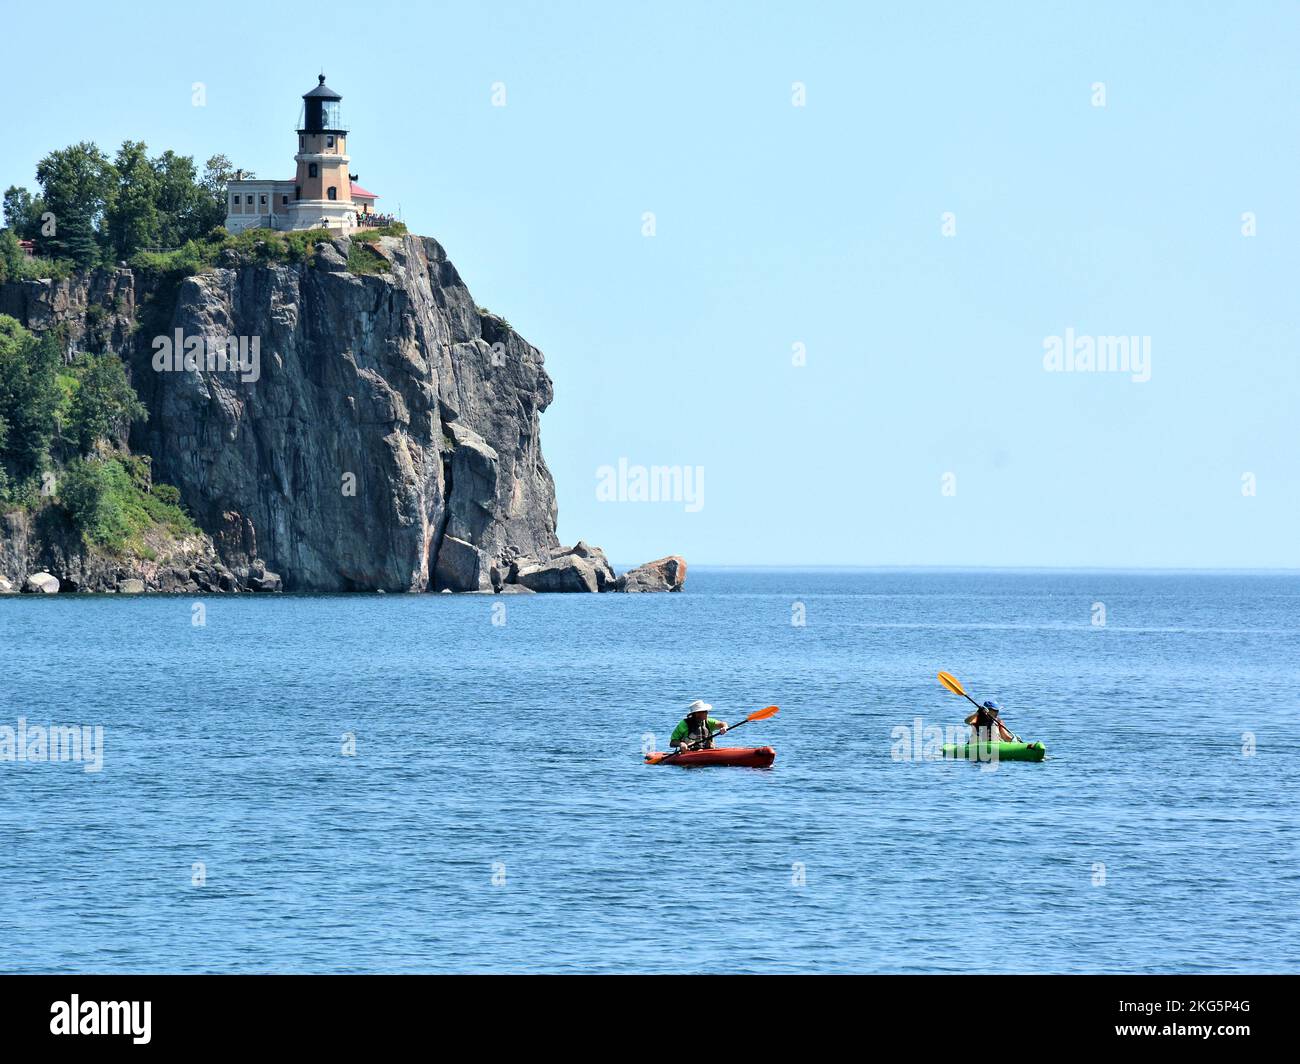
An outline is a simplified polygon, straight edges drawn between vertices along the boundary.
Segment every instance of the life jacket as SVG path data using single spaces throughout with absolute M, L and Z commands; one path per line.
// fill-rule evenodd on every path
M 968 719 L 975 735 L 975 741 L 979 743 L 994 743 L 1003 741 L 1002 732 L 998 718 L 992 716 L 981 710 Z
M 683 743 L 687 745 L 704 749 L 712 748 L 712 740 L 707 716 L 701 724 L 699 731 L 692 730 L 691 722 L 687 719 L 687 735 Z

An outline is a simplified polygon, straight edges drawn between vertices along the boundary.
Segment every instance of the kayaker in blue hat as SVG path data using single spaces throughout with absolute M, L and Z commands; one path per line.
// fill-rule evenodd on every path
M 975 743 L 1002 742 L 1014 742 L 1015 738 L 1000 721 L 999 715 L 1002 708 L 1001 704 L 993 700 L 986 700 L 974 713 L 965 719 L 965 723 L 972 727 L 971 741 Z
M 720 720 L 708 716 L 713 707 L 701 700 L 696 700 L 688 707 L 686 716 L 675 728 L 670 737 L 670 746 L 674 748 L 683 747 L 688 750 L 697 749 L 711 749 L 713 745 L 713 736 L 727 732 L 727 724 Z

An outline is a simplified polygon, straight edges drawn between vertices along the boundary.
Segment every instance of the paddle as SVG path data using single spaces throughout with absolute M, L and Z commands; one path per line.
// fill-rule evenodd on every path
M 779 711 L 779 706 L 771 705 L 752 713 L 741 721 L 727 728 L 728 733 L 745 724 L 750 722 L 768 719 L 776 715 Z M 677 750 L 661 758 L 660 762 L 668 760 L 693 748 L 680 746 Z M 719 733 L 715 732 L 708 735 L 709 740 Z
M 937 677 L 942 685 L 954 693 L 964 697 L 979 709 L 984 708 L 968 695 L 959 681 L 949 673 L 940 671 Z M 1019 736 L 1012 732 L 1014 742 L 1024 742 Z M 1001 721 L 1000 714 L 998 720 Z M 1004 727 L 1006 722 L 1002 722 Z

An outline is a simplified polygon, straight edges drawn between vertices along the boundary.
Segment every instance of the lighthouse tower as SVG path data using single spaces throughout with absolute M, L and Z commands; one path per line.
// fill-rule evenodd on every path
M 294 196 L 290 206 L 289 228 L 297 229 L 317 227 L 351 229 L 355 223 L 356 209 L 352 202 L 349 169 L 350 158 L 346 153 L 347 130 L 342 127 L 341 96 L 325 85 L 325 76 L 321 73 L 317 86 L 304 95 L 302 128 L 298 130 L 299 148 L 294 160 L 297 165 Z
M 326 85 L 322 73 L 315 88 L 304 94 L 298 138 L 295 177 L 291 180 L 246 179 L 240 173 L 229 183 L 226 228 L 232 233 L 251 228 L 290 230 L 321 228 L 349 231 L 360 225 L 376 225 L 375 202 L 377 196 L 356 184 L 349 169 L 350 159 L 346 152 L 347 131 L 343 126 L 340 95 Z

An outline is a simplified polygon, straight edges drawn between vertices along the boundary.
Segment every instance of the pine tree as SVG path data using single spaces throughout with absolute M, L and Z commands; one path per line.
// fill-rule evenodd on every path
M 36 177 L 42 187 L 46 210 L 53 216 L 49 226 L 41 225 L 42 247 L 47 248 L 58 257 L 70 259 L 83 269 L 97 264 L 102 260 L 102 250 L 97 240 L 98 226 L 116 191 L 116 172 L 102 152 L 93 143 L 84 142 L 50 153 L 37 165 Z

